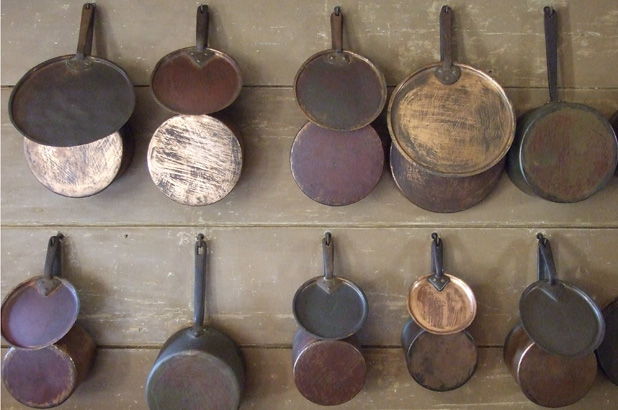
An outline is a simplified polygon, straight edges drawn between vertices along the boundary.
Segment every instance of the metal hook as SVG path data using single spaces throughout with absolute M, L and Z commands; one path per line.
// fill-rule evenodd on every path
M 326 246 L 330 246 L 331 244 L 331 240 L 332 236 L 331 232 L 327 231 L 324 236 Z
M 341 12 L 341 8 L 340 6 L 336 6 L 334 9 L 334 12 L 336 16 L 339 16 Z

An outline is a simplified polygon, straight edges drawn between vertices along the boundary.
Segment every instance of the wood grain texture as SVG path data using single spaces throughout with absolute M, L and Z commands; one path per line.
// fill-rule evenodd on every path
M 234 187 L 240 177 L 243 157 L 239 140 L 232 130 L 221 121 L 208 115 L 177 115 L 164 122 L 155 132 L 149 144 L 147 156 L 148 168 L 152 179 L 157 187 L 167 196 L 177 202 L 185 205 L 198 206 L 212 204 L 224 198 Z

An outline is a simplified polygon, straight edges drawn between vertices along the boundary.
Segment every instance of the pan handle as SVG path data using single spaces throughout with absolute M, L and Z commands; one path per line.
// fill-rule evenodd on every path
M 342 53 L 343 49 L 343 15 L 341 12 L 341 6 L 336 6 L 330 18 L 331 26 L 332 44 L 332 48 L 338 53 Z
M 88 69 L 92 66 L 92 62 L 85 58 L 91 55 L 93 39 L 94 24 L 95 16 L 96 4 L 92 3 L 85 3 L 83 6 L 77 48 L 75 56 L 67 60 L 66 64 L 68 68 L 74 71 L 80 72 Z
M 557 101 L 557 61 L 558 57 L 557 48 L 557 12 L 551 7 L 547 5 L 544 9 L 544 24 L 545 34 L 546 56 L 550 101 L 553 102 Z
M 557 276 L 555 264 L 551 247 L 549 240 L 541 233 L 537 233 L 538 245 L 538 280 L 540 281 L 544 280 L 548 281 L 550 286 L 556 285 L 557 280 Z
M 201 4 L 203 5 L 198 6 L 197 11 L 196 34 L 196 47 L 199 52 L 204 51 L 204 49 L 208 47 L 208 41 L 209 19 L 209 10 L 207 5 Z
M 446 5 L 442 7 L 440 14 L 440 46 L 441 62 L 442 64 L 435 69 L 434 73 L 437 79 L 443 84 L 448 85 L 453 84 L 458 81 L 461 75 L 461 69 L 453 64 L 452 50 L 453 46 L 452 34 L 453 14 L 452 9 Z
M 58 275 L 60 270 L 61 248 L 60 240 L 64 237 L 60 232 L 58 235 L 50 237 L 48 242 L 47 253 L 44 267 L 43 276 L 36 283 L 37 290 L 42 296 L 47 296 L 61 284 L 61 281 L 54 275 Z
M 443 242 L 437 233 L 435 231 L 431 236 L 433 240 L 431 250 L 431 266 L 434 273 L 426 279 L 435 287 L 433 288 L 441 292 L 450 281 L 450 278 L 443 273 Z
M 332 238 L 332 234 L 330 232 L 326 232 L 322 242 L 324 274 L 324 277 L 318 281 L 318 286 L 328 294 L 331 294 L 341 286 L 341 282 L 334 274 L 334 242 Z
M 200 233 L 197 236 L 197 240 L 195 244 L 195 253 L 194 298 L 194 325 L 191 333 L 196 337 L 201 336 L 204 332 L 204 327 L 203 327 L 205 311 L 205 283 L 207 254 L 207 246 L 204 240 L 204 235 Z

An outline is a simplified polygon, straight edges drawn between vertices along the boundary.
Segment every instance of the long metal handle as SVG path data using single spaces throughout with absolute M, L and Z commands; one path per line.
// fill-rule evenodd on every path
M 332 47 L 336 52 L 341 53 L 343 50 L 343 15 L 340 6 L 336 6 L 330 18 L 331 24 Z
M 92 51 L 94 24 L 96 5 L 95 3 L 85 3 L 83 6 L 79 33 L 77 49 L 75 58 L 82 61 L 85 57 L 90 55 Z
M 546 6 L 544 9 L 544 24 L 545 34 L 546 56 L 550 101 L 557 101 L 557 75 L 558 77 L 557 66 L 558 55 L 557 48 L 557 13 L 552 7 Z
M 207 255 L 207 246 L 203 234 L 198 234 L 195 246 L 195 264 L 194 287 L 194 328 L 198 329 L 202 327 L 204 322 L 205 308 L 205 283 Z
M 427 279 L 434 286 L 436 290 L 441 291 L 445 288 L 446 285 L 450 282 L 450 278 L 444 274 L 443 269 L 443 242 L 437 233 L 433 232 L 431 236 L 433 241 L 432 240 L 431 255 L 431 263 L 432 271 L 435 273 Z
M 557 273 L 550 242 L 543 234 L 539 233 L 537 234 L 538 244 L 538 281 L 547 280 L 551 286 L 555 285 L 557 280 Z
M 50 237 L 48 244 L 46 258 L 43 273 L 43 277 L 36 281 L 37 292 L 44 296 L 48 296 L 52 291 L 58 287 L 61 283 L 55 276 L 59 273 L 60 269 L 61 251 L 61 240 L 64 236 L 59 233 L 58 235 Z
M 209 19 L 209 10 L 207 5 L 200 5 L 197 9 L 196 36 L 196 47 L 198 51 L 202 51 L 208 47 L 208 41 Z
M 330 232 L 326 232 L 322 240 L 323 260 L 323 265 L 324 271 L 323 278 L 320 278 L 317 283 L 320 288 L 328 294 L 332 294 L 334 292 L 342 285 L 342 281 L 334 275 L 334 242 Z
M 435 71 L 435 75 L 440 82 L 447 85 L 457 82 L 461 75 L 461 70 L 453 64 L 453 41 L 452 37 L 453 13 L 451 8 L 446 5 L 442 7 L 440 14 L 440 44 L 441 66 L 437 67 Z

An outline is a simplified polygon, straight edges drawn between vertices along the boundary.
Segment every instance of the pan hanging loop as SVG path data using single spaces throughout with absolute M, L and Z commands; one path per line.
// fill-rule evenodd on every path
M 453 16 L 452 9 L 446 5 L 442 7 L 440 15 L 440 40 L 441 62 L 442 64 L 435 69 L 434 73 L 437 79 L 444 85 L 450 85 L 456 83 L 462 74 L 460 68 L 453 64 L 453 54 L 452 50 L 453 46 L 452 33 Z
M 427 279 L 434 287 L 437 291 L 442 291 L 450 281 L 450 278 L 443 273 L 443 242 L 437 233 L 435 231 L 431 236 L 433 240 L 431 250 L 431 265 L 434 275 L 428 277 Z

